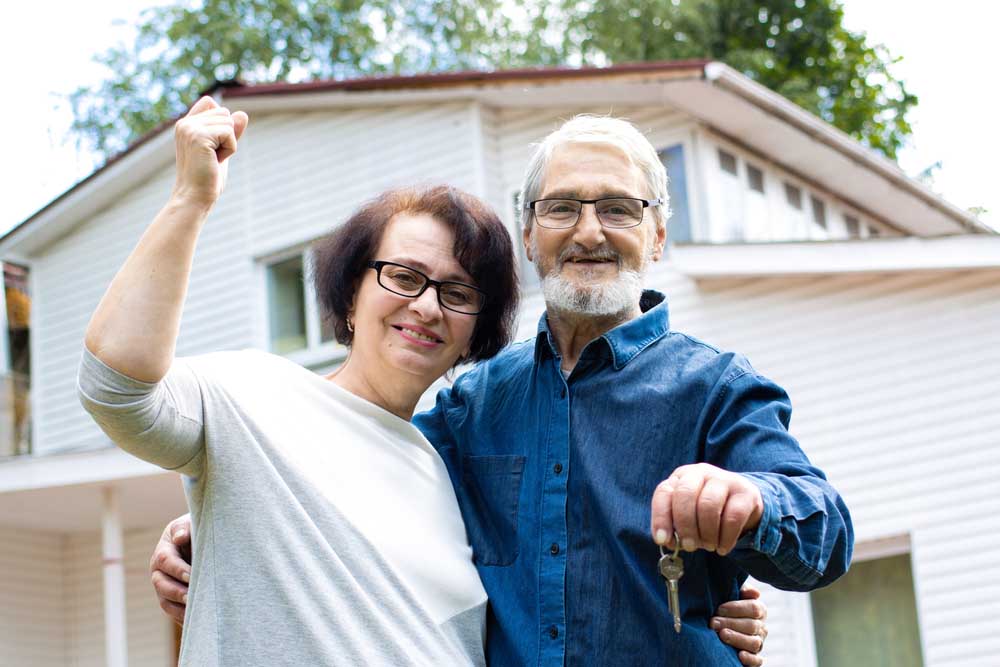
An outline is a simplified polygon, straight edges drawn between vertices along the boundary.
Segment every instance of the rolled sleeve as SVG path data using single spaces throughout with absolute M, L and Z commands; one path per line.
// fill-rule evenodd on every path
M 77 386 L 79 399 L 84 408 L 108 437 L 123 450 L 161 467 L 194 476 L 199 475 L 204 447 L 201 395 L 196 375 L 182 360 L 176 360 L 166 377 L 158 383 L 147 383 L 124 375 L 105 364 L 85 348 L 80 363 Z
M 847 506 L 820 469 L 813 466 L 795 439 L 787 430 L 791 415 L 791 404 L 784 389 L 744 367 L 736 367 L 721 384 L 708 429 L 707 448 L 715 465 L 743 474 L 760 489 L 764 507 L 762 518 L 756 529 L 743 536 L 730 556 L 755 578 L 785 590 L 810 590 L 830 584 L 847 570 L 853 547 L 853 527 Z

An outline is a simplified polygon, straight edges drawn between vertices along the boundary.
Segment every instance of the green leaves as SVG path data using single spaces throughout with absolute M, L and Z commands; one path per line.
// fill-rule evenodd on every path
M 76 119 L 71 129 L 85 146 L 108 157 L 179 112 L 217 80 L 238 79 L 249 82 L 298 81 L 383 74 L 561 65 L 598 65 L 642 61 L 705 58 L 719 59 L 892 158 L 912 131 L 905 115 L 918 101 L 890 72 L 894 59 L 883 46 L 868 44 L 863 33 L 852 33 L 843 27 L 843 12 L 837 0 L 512 0 L 227 0 L 204 0 L 147 10 L 141 17 L 136 44 L 115 46 L 96 58 L 108 68 L 108 77 L 96 88 L 81 87 L 69 96 Z

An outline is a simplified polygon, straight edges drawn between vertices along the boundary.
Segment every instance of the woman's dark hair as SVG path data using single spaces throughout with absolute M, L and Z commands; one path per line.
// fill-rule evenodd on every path
M 357 288 L 370 260 L 380 259 L 374 256 L 390 219 L 401 213 L 427 214 L 444 223 L 452 230 L 455 238 L 453 252 L 460 265 L 471 275 L 477 287 L 486 293 L 485 308 L 477 317 L 468 356 L 458 362 L 488 359 L 508 344 L 513 336 L 518 303 L 518 285 L 513 247 L 509 233 L 491 208 L 474 196 L 448 186 L 390 189 L 362 205 L 344 224 L 314 244 L 313 280 L 324 317 L 333 327 L 337 341 L 346 345 L 352 344 L 353 334 L 348 328 L 347 321 Z

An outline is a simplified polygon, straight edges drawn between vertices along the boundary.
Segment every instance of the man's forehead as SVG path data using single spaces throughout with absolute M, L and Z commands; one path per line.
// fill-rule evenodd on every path
M 583 143 L 576 142 L 558 145 L 551 154 L 542 182 L 542 196 L 597 195 L 617 195 L 638 196 L 643 193 L 641 172 L 621 148 L 608 143 Z

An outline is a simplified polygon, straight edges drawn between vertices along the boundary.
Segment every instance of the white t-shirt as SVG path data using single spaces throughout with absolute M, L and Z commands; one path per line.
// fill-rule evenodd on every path
M 160 384 L 143 383 L 117 373 L 85 350 L 79 374 L 79 392 L 85 408 L 120 447 L 147 461 L 183 473 L 193 522 L 193 565 L 181 658 L 183 665 L 483 665 L 486 595 L 472 562 L 472 554 L 447 470 L 429 443 L 412 424 L 281 357 L 256 351 L 228 352 L 178 359 Z

